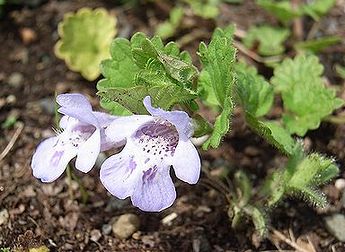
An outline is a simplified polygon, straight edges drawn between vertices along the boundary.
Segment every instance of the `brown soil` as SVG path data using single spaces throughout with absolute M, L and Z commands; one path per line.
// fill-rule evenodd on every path
M 53 134 L 54 117 L 53 100 L 55 92 L 79 92 L 89 96 L 94 106 L 99 106 L 95 91 L 95 82 L 89 83 L 79 75 L 68 70 L 63 62 L 54 57 L 53 47 L 58 38 L 57 27 L 65 12 L 78 10 L 82 6 L 98 7 L 102 6 L 115 13 L 119 20 L 119 35 L 127 37 L 137 30 L 152 34 L 154 25 L 167 16 L 171 6 L 151 3 L 134 9 L 114 5 L 112 1 L 65 1 L 51 0 L 31 9 L 27 7 L 7 10 L 7 14 L 0 20 L 0 122 L 4 122 L 10 114 L 18 117 L 15 126 L 0 130 L 0 151 L 4 150 L 15 134 L 19 134 L 8 154 L 0 162 L 0 211 L 6 209 L 10 215 L 8 223 L 0 226 L 0 248 L 5 247 L 24 249 L 45 245 L 52 251 L 236 251 L 270 251 L 279 249 L 291 249 L 287 243 L 273 235 L 259 243 L 250 223 L 245 223 L 242 231 L 231 230 L 224 197 L 219 193 L 200 184 L 191 186 L 176 180 L 178 198 L 172 207 L 160 213 L 145 213 L 133 208 L 129 202 L 115 199 L 106 193 L 98 178 L 98 166 L 89 174 L 83 176 L 75 171 L 90 195 L 87 203 L 83 205 L 78 184 L 74 180 L 71 185 L 65 175 L 54 183 L 42 184 L 32 176 L 30 165 L 32 153 L 42 139 Z M 271 212 L 271 226 L 288 237 L 294 236 L 297 243 L 308 251 L 345 251 L 345 246 L 325 230 L 323 216 L 338 212 L 345 213 L 341 193 L 333 183 L 323 188 L 330 200 L 330 206 L 325 209 L 316 209 L 297 200 L 287 200 Z M 285 160 L 278 152 L 245 127 L 240 112 L 234 115 L 232 130 L 220 149 L 202 153 L 204 165 L 215 169 L 240 167 L 252 175 L 255 185 L 272 167 L 280 167 Z M 344 166 L 345 150 L 345 125 L 334 125 L 324 122 L 319 129 L 308 134 L 305 141 L 311 151 L 320 151 L 336 158 L 340 165 Z M 250 0 L 241 5 L 222 5 L 222 13 L 216 21 L 221 26 L 235 21 L 240 28 L 246 30 L 250 25 L 265 22 L 276 23 L 274 19 L 254 5 L 254 1 Z M 141 221 L 140 229 L 133 237 L 126 240 L 117 239 L 111 234 L 103 234 L 96 242 L 91 239 L 91 234 L 100 231 L 117 216 L 129 212 L 137 214 Z M 344 63 L 344 57 L 338 56 L 345 51 L 344 43 L 322 54 L 321 58 L 326 67 L 326 76 L 331 83 L 342 89 L 341 80 L 335 76 L 333 65 L 338 62 Z M 190 16 L 191 28 L 180 31 L 176 39 L 194 29 L 201 29 L 204 34 L 183 47 L 194 53 L 198 42 L 209 38 L 216 23 Z M 321 23 L 320 31 L 329 34 L 325 22 L 336 24 L 333 34 L 342 33 L 340 24 L 344 24 L 345 14 L 335 7 Z M 162 224 L 162 218 L 176 212 L 177 216 L 169 225 Z M 29 29 L 36 36 L 30 41 L 25 41 L 22 29 Z M 20 73 L 23 79 L 17 83 L 10 83 L 12 73 Z M 308 244 L 313 244 L 315 250 L 311 249 Z M 345 177 L 343 170 L 339 177 Z

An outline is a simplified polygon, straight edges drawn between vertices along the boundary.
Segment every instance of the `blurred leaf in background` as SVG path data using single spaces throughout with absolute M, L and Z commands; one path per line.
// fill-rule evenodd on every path
M 281 93 L 284 107 L 283 121 L 287 128 L 291 134 L 296 134 L 300 136 L 304 136 L 308 130 L 318 128 L 322 119 L 330 114 L 336 109 L 343 105 L 344 101 L 340 98 L 336 98 L 335 90 L 326 87 L 321 77 L 323 71 L 323 67 L 316 56 L 311 55 L 307 56 L 301 55 L 296 57 L 293 59 L 285 59 L 274 71 L 274 75 L 271 80 L 277 92 Z
M 340 77 L 344 79 L 345 79 L 345 66 L 342 66 L 338 64 L 335 66 L 336 73 L 338 74 L 339 78 Z
M 158 25 L 156 29 L 156 35 L 160 36 L 163 39 L 165 39 L 173 36 L 178 28 L 182 20 L 184 13 L 184 11 L 182 7 L 175 7 L 170 11 L 170 15 L 169 20 L 166 21 Z
M 311 17 L 315 20 L 318 20 L 330 10 L 335 4 L 337 0 L 312 0 L 305 3 L 301 2 L 298 6 L 293 6 L 292 1 L 288 0 L 257 0 L 256 3 L 276 17 L 277 19 L 286 24 L 294 18 L 304 16 L 302 15 L 307 15 Z
M 337 0 L 313 0 L 307 2 L 309 3 L 302 5 L 302 8 L 303 12 L 311 17 L 315 20 L 318 20 L 323 16 L 335 5 L 336 1 Z
M 289 0 L 275 1 L 277 0 L 257 0 L 256 3 L 263 8 L 269 12 L 273 15 L 279 20 L 284 23 L 286 23 L 297 17 L 301 15 L 301 11 L 298 9 L 294 9 L 291 4 L 291 1 Z
M 221 3 L 221 0 L 183 0 L 191 6 L 191 8 L 195 15 L 208 19 L 215 18 L 219 13 L 218 5 Z
M 95 80 L 100 74 L 99 63 L 110 56 L 109 51 L 111 42 L 116 33 L 116 18 L 109 15 L 105 9 L 100 8 L 93 10 L 86 8 L 82 8 L 76 13 L 69 13 L 65 14 L 64 19 L 60 24 L 59 22 L 58 31 L 61 39 L 55 44 L 55 53 L 59 58 L 64 59 L 69 68 L 74 71 L 80 72 L 83 77 L 90 81 Z
M 313 53 L 317 53 L 330 46 L 337 44 L 341 42 L 341 38 L 338 36 L 328 36 L 319 38 L 316 39 L 303 41 L 299 42 L 294 45 L 295 49 L 298 50 L 309 51 Z
M 258 51 L 260 55 L 267 56 L 272 56 L 281 54 L 285 51 L 284 44 L 285 40 L 289 37 L 290 33 L 288 29 L 274 27 L 265 25 L 255 27 L 255 25 L 249 29 L 246 35 L 243 40 L 244 45 L 248 48 L 253 48 L 257 42 L 258 44 Z

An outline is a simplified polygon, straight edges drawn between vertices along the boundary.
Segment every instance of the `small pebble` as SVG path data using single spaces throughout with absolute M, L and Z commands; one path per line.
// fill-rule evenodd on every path
M 139 229 L 140 224 L 140 220 L 137 215 L 133 214 L 122 214 L 112 226 L 112 230 L 115 236 L 121 239 L 126 239 L 128 238 Z
M 326 227 L 330 233 L 340 241 L 343 242 L 345 242 L 345 216 L 341 214 L 333 214 L 333 215 L 325 217 L 324 219 Z
M 171 225 L 173 220 L 177 218 L 178 214 L 177 216 L 177 213 L 174 212 L 170 214 L 163 218 L 161 221 L 163 225 L 169 225 L 167 226 Z
M 0 226 L 7 223 L 9 218 L 9 214 L 7 210 L 5 209 L 4 209 L 0 211 Z
M 18 88 L 22 86 L 24 78 L 22 74 L 18 72 L 14 72 L 9 76 L 8 80 L 8 84 L 13 87 L 16 88 Z
M 112 226 L 109 224 L 104 224 L 102 227 L 102 234 L 105 235 L 109 235 L 110 234 L 112 230 Z
M 136 231 L 138 232 L 135 232 L 132 236 L 133 239 L 138 240 L 139 240 L 141 236 L 141 232 L 140 231 Z
M 48 98 L 44 98 L 38 101 L 40 106 L 44 112 L 45 112 L 51 115 L 55 115 L 55 111 L 56 107 L 54 99 L 51 97 L 46 97 Z
M 100 239 L 102 235 L 100 231 L 101 230 L 95 229 L 93 229 L 90 234 L 91 238 L 90 236 L 90 240 L 96 242 Z
M 10 95 L 6 97 L 6 102 L 9 104 L 15 104 L 17 100 L 16 101 L 16 96 L 12 95 Z
M 155 243 L 152 236 L 144 235 L 146 236 L 142 236 L 141 240 L 143 243 L 143 244 L 148 246 L 152 248 L 155 246 Z
M 341 178 L 339 180 L 338 178 L 335 182 L 335 186 L 339 191 L 343 191 L 341 190 L 345 189 L 345 179 Z
M 37 35 L 35 31 L 34 30 L 30 28 L 25 27 L 21 29 L 20 28 L 20 32 L 21 38 L 24 44 L 29 44 L 37 39 Z

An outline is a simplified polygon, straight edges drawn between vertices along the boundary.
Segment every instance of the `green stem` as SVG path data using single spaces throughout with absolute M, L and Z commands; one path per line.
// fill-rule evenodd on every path
M 74 199 L 74 196 L 72 186 L 72 173 L 70 165 L 68 165 L 66 171 L 67 176 L 68 180 L 68 189 L 70 198 L 73 202 Z
M 85 204 L 88 200 L 88 198 L 89 196 L 87 191 L 83 185 L 80 179 L 72 172 L 71 171 L 72 178 L 77 182 L 79 186 L 82 199 L 82 203 Z
M 329 116 L 324 119 L 325 121 L 335 124 L 345 124 L 345 115 L 339 115 L 337 116 Z

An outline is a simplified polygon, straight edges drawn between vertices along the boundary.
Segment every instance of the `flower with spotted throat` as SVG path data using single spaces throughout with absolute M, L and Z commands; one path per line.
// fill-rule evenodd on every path
M 77 156 L 76 161 L 76 168 L 85 173 L 89 172 L 92 169 L 101 150 L 106 150 L 114 146 L 113 142 L 109 141 L 105 134 L 105 128 L 116 118 L 105 113 L 92 111 L 91 105 L 85 96 L 78 94 L 61 94 L 56 97 L 57 103 L 61 106 L 57 111 L 65 115 L 61 119 L 59 125 L 62 130 L 55 136 L 47 139 L 40 143 L 35 152 L 32 159 L 31 166 L 33 171 L 33 175 L 38 178 L 43 182 L 51 182 L 57 179 L 64 171 L 71 159 Z
M 196 149 L 190 140 L 193 133 L 193 128 L 191 119 L 188 114 L 182 111 L 165 111 L 159 108 L 153 108 L 151 104 L 151 99 L 148 95 L 143 101 L 147 111 L 152 115 L 136 115 L 121 117 L 109 125 L 105 132 L 107 136 L 111 141 L 116 142 L 126 141 L 125 147 L 121 152 L 110 157 L 102 164 L 100 175 L 101 181 L 107 190 L 113 195 L 122 199 L 131 197 L 133 205 L 144 211 L 160 211 L 172 205 L 176 197 L 176 193 L 174 185 L 170 175 L 170 167 L 172 166 L 178 178 L 190 184 L 194 184 L 198 181 L 200 174 L 200 158 Z

